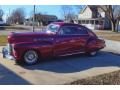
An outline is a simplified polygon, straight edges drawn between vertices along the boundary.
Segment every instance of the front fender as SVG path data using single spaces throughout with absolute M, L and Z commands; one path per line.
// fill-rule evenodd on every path
M 31 49 L 36 51 L 41 55 L 39 56 L 45 57 L 52 56 L 53 49 L 52 51 L 52 49 L 53 45 L 49 43 L 17 43 L 19 44 L 15 44 L 14 47 L 15 53 L 13 54 L 17 57 L 22 58 L 23 55 L 26 51 Z

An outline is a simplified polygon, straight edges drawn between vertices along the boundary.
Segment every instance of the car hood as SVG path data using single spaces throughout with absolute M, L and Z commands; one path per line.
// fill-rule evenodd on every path
M 55 35 L 53 33 L 41 32 L 25 32 L 19 33 L 13 32 L 8 35 L 10 36 L 16 37 L 21 36 L 26 36 L 24 37 L 31 36 L 44 36 Z
M 8 35 L 8 43 L 12 43 L 10 44 L 14 43 L 27 42 L 33 42 L 35 38 L 47 38 L 53 36 L 54 36 L 54 34 L 43 32 L 31 32 L 17 33 L 13 33 L 15 32 L 11 33 Z

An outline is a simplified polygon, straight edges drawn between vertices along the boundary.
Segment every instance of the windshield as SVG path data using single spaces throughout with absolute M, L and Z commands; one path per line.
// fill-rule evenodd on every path
M 46 31 L 46 32 L 51 33 L 56 33 L 59 28 L 59 25 L 53 24 L 51 24 L 47 26 Z

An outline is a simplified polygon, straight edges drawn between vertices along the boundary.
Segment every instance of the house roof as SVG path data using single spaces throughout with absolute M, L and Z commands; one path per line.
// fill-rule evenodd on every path
M 88 6 L 85 6 L 80 12 L 80 14 L 84 13 L 84 12 Z
M 80 14 L 85 13 L 83 12 L 87 9 L 85 8 L 88 8 L 92 11 L 96 10 L 94 9 L 98 10 L 99 13 L 104 11 L 100 8 L 96 6 L 98 5 L 87 5 L 81 10 Z M 102 5 L 102 8 L 106 8 L 105 5 Z

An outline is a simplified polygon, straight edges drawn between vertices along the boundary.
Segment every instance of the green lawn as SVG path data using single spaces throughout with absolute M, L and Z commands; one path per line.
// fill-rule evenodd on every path
M 6 45 L 7 41 L 7 36 L 3 35 L 4 36 L 0 36 L 0 46 Z

